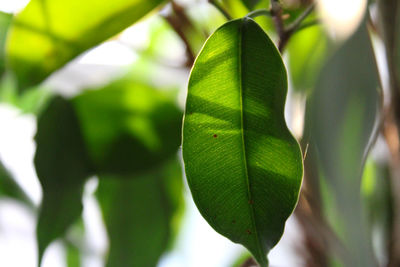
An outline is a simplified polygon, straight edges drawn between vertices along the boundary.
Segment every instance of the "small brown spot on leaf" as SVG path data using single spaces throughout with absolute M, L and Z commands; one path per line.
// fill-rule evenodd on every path
M 214 134 L 213 137 L 216 138 L 217 138 L 217 134 Z
M 248 202 L 250 205 L 254 204 L 254 201 L 250 199 Z
M 232 220 L 232 224 L 235 224 L 237 222 L 234 220 Z
M 248 229 L 246 231 L 248 235 L 251 235 L 252 232 Z

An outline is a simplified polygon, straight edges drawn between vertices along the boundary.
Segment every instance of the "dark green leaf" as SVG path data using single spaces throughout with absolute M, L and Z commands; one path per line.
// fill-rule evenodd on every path
M 33 85 L 42 81 L 50 74 L 84 51 L 111 37 L 137 21 L 162 2 L 162 0 L 120 0 L 106 1 L 88 0 L 84 1 L 76 0 L 32 0 L 21 13 L 16 16 L 11 27 L 7 43 L 7 56 L 10 66 L 17 76 L 21 88 Z
M 345 266 L 374 266 L 370 242 L 367 236 L 365 221 L 365 215 L 362 210 L 360 191 L 361 174 L 367 146 L 370 140 L 376 117 L 378 96 L 377 89 L 379 85 L 374 57 L 365 23 L 364 22 L 356 33 L 334 53 L 322 70 L 316 85 L 314 94 L 308 103 L 307 124 L 311 125 L 311 137 L 310 142 L 315 142 L 323 172 L 327 179 L 327 185 L 333 192 L 335 204 L 339 213 L 335 220 L 336 222 L 340 221 L 341 236 L 350 253 L 351 262 L 347 262 Z
M 32 201 L 29 197 L 16 181 L 9 172 L 0 160 L 0 197 L 6 197 L 14 199 L 26 205 L 30 208 L 34 209 L 36 207 L 35 206 Z
M 174 103 L 174 98 L 170 93 L 157 90 L 147 85 L 126 79 L 115 82 L 101 89 L 87 91 L 72 100 L 77 112 L 87 146 L 97 172 L 101 175 L 114 174 L 126 175 L 135 172 L 148 170 L 168 158 L 177 151 L 180 143 L 181 124 L 182 116 L 181 112 Z
M 5 45 L 7 33 L 12 20 L 12 15 L 0 11 L 0 77 L 1 77 L 4 71 L 5 67 Z
M 279 240 L 283 232 L 285 221 L 292 212 L 297 202 L 302 176 L 302 158 L 298 144 L 287 128 L 283 113 L 287 89 L 286 71 L 281 58 L 276 48 L 269 38 L 253 20 L 245 18 L 226 23 L 210 37 L 197 59 L 190 76 L 183 132 L 183 154 L 186 173 L 195 203 L 204 217 L 215 230 L 235 242 L 243 244 L 255 257 L 262 266 L 267 266 L 266 254 Z
M 164 167 L 136 177 L 125 177 L 125 179 L 118 179 L 119 177 L 103 177 L 100 181 L 97 193 L 110 241 L 110 245 L 108 258 L 106 267 L 121 267 L 144 266 L 149 267 L 156 266 L 159 259 L 168 247 L 172 239 L 175 219 L 178 212 L 182 204 L 182 181 L 181 168 L 177 160 L 169 163 Z
M 64 235 L 69 226 L 80 216 L 82 209 L 82 205 L 81 201 L 84 182 L 92 172 L 79 126 L 78 121 L 71 104 L 66 100 L 60 97 L 56 97 L 51 102 L 38 119 L 38 125 L 36 137 L 37 148 L 34 161 L 37 174 L 42 186 L 43 192 L 43 197 L 37 227 L 37 233 L 39 252 L 39 262 L 47 246 L 55 239 Z

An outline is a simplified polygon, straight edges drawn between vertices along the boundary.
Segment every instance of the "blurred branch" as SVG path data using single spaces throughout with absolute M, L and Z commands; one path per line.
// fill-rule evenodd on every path
M 400 40 L 398 37 L 398 31 L 400 11 L 400 6 L 398 0 L 378 0 L 379 19 L 378 31 L 384 43 L 385 48 L 387 65 L 389 77 L 389 84 L 390 100 L 389 105 L 385 110 L 384 125 L 382 131 L 391 154 L 391 184 L 393 199 L 393 217 L 391 233 L 391 239 L 389 243 L 388 262 L 387 267 L 400 266 L 400 176 L 400 148 L 399 144 L 400 132 L 400 87 L 399 76 L 400 62 L 397 62 L 400 44 Z
M 258 266 L 258 265 L 255 260 L 251 257 L 249 258 L 245 261 L 243 263 L 240 267 L 254 267 Z
M 185 45 L 186 49 L 186 57 L 187 55 L 186 67 L 190 68 L 193 64 L 195 59 L 195 53 L 192 49 L 189 39 L 186 35 L 187 29 L 193 29 L 194 27 L 184 11 L 184 8 L 177 4 L 173 1 L 171 1 L 172 12 L 166 15 L 161 15 L 169 24 L 172 28 L 178 35 Z
M 346 261 L 348 256 L 348 252 L 324 218 L 322 205 L 323 201 L 321 196 L 320 187 L 320 178 L 317 164 L 316 151 L 313 143 L 308 145 L 309 136 L 304 136 L 300 142 L 304 155 L 307 148 L 307 156 L 304 160 L 304 174 L 303 183 L 300 196 L 299 201 L 294 213 L 301 227 L 304 240 L 298 247 L 298 249 L 304 259 L 306 267 L 314 267 L 329 266 L 331 252 L 335 252 L 335 254 Z
M 286 27 L 285 28 L 283 17 L 283 11 L 281 5 L 278 0 L 272 0 L 271 5 L 270 14 L 272 15 L 275 25 L 275 27 L 279 37 L 278 48 L 281 53 L 287 44 L 292 35 L 297 31 L 316 24 L 319 21 L 313 21 L 311 25 L 310 23 L 302 25 L 302 23 L 315 8 L 315 3 L 311 3 L 304 11 L 304 12 L 297 17 L 295 21 Z

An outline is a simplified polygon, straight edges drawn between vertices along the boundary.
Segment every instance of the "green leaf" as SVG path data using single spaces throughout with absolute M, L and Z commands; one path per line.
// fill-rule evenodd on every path
M 188 182 L 195 202 L 202 215 L 215 230 L 235 242 L 243 244 L 255 257 L 262 266 L 267 266 L 266 254 L 279 240 L 283 232 L 285 221 L 292 212 L 297 202 L 302 176 L 302 157 L 298 144 L 287 128 L 283 114 L 287 88 L 287 76 L 282 60 L 275 46 L 261 28 L 251 19 L 245 18 L 229 22 L 222 26 L 209 38 L 197 59 L 192 71 L 189 82 L 183 133 L 183 154 Z
M 13 17 L 12 14 L 5 13 L 0 11 L 0 77 L 1 77 L 4 71 L 5 67 L 5 46 L 7 33 Z
M 66 246 L 66 250 L 67 266 L 70 267 L 80 267 L 81 265 L 81 257 L 79 249 L 75 246 L 69 243 L 67 243 Z
M 220 5 L 221 5 L 224 10 L 233 18 L 240 18 L 246 15 L 249 11 L 249 9 L 248 9 L 243 1 L 231 0 L 214 0 Z
M 365 223 L 366 217 L 363 212 L 360 193 L 362 171 L 367 149 L 373 130 L 378 107 L 377 103 L 378 95 L 377 90 L 379 85 L 374 56 L 365 23 L 363 23 L 355 34 L 340 47 L 332 56 L 322 70 L 313 94 L 307 103 L 308 107 L 306 120 L 311 128 L 310 143 L 315 143 L 323 173 L 326 177 L 328 188 L 333 191 L 334 200 L 339 214 L 333 223 L 340 220 L 342 226 L 339 234 L 349 251 L 350 262 L 346 262 L 345 266 L 374 266 L 374 260 L 372 256 L 371 244 L 367 232 L 367 228 Z
M 7 197 L 19 201 L 27 206 L 33 210 L 35 209 L 35 205 L 26 193 L 17 182 L 11 174 L 6 168 L 0 160 L 0 197 Z
M 389 247 L 393 226 L 393 199 L 391 187 L 390 172 L 390 168 L 388 162 L 383 162 L 379 163 L 371 158 L 369 158 L 366 164 L 362 179 L 362 189 L 361 191 L 368 219 L 368 230 L 374 244 L 374 250 L 376 258 L 379 260 L 380 266 L 385 265 L 387 255 L 387 251 L 389 251 Z
M 106 266 L 111 267 L 150 266 L 156 266 L 161 256 L 167 249 L 173 237 L 174 224 L 174 220 L 179 212 L 183 200 L 182 193 L 183 187 L 181 169 L 179 162 L 174 160 L 163 167 L 142 175 L 133 177 L 123 177 L 126 179 L 119 179 L 122 177 L 101 177 L 98 189 L 97 194 L 102 211 L 110 242 L 108 258 Z
M 50 74 L 84 51 L 100 43 L 118 33 L 144 16 L 162 2 L 162 0 L 120 0 L 106 1 L 88 0 L 84 1 L 76 0 L 31 0 L 23 11 L 16 16 L 11 26 L 7 42 L 7 59 L 10 66 L 17 76 L 20 88 L 25 88 L 43 81 Z
M 268 0 L 241 0 L 243 3 L 250 11 L 255 9 L 258 8 L 269 8 L 270 4 L 270 1 Z
M 115 174 L 126 175 L 152 168 L 176 152 L 180 144 L 180 139 L 182 115 L 175 103 L 175 99 L 170 92 L 164 92 L 153 88 L 147 85 L 128 79 L 123 79 L 112 83 L 103 88 L 96 90 L 89 90 L 78 96 L 72 100 L 77 113 L 87 147 L 97 173 L 101 175 Z
M 321 26 L 315 26 L 303 30 L 297 34 L 293 35 L 287 47 L 289 55 L 289 67 L 294 89 L 297 91 L 305 93 L 310 93 L 314 87 L 322 67 L 327 58 L 328 46 L 328 38 Z
M 66 100 L 60 97 L 56 97 L 51 102 L 38 119 L 38 125 L 36 137 L 37 148 L 34 160 L 37 174 L 42 186 L 43 192 L 43 197 L 37 225 L 37 233 L 39 252 L 39 263 L 46 248 L 53 240 L 64 235 L 69 226 L 80 216 L 82 209 L 82 202 L 81 202 L 83 187 L 87 177 L 92 174 L 90 165 L 76 115 L 71 104 Z

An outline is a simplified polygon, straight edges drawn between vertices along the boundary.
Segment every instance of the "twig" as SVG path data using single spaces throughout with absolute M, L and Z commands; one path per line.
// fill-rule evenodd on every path
M 258 9 L 260 10 L 256 10 L 251 12 L 246 15 L 246 17 L 254 18 L 260 16 L 264 15 L 265 16 L 271 17 L 272 15 L 270 11 L 266 9 Z
M 312 3 L 311 5 L 307 7 L 305 11 L 301 14 L 299 16 L 296 20 L 285 29 L 284 27 L 283 31 L 279 31 L 277 28 L 280 38 L 278 46 L 280 52 L 282 52 L 287 43 L 292 35 L 301 27 L 301 24 L 308 15 L 313 11 L 315 7 L 315 3 Z
M 287 42 L 283 40 L 289 37 L 285 34 L 285 29 L 282 16 L 282 9 L 280 4 L 278 0 L 272 0 L 271 3 L 271 10 L 270 12 L 273 18 L 274 24 L 279 37 L 279 42 L 278 47 L 280 52 L 281 51 L 282 53 L 281 42 Z
M 311 5 L 307 7 L 305 11 L 297 17 L 295 21 L 287 27 L 286 31 L 290 32 L 294 32 L 295 31 L 299 28 L 301 24 L 308 15 L 313 11 L 315 7 L 315 3 L 312 3 Z
M 187 59 L 186 66 L 190 68 L 194 62 L 195 58 L 195 53 L 192 48 L 189 40 L 186 35 L 186 31 L 189 27 L 189 29 L 194 29 L 194 27 L 189 19 L 186 15 L 183 8 L 177 4 L 173 1 L 170 2 L 172 7 L 173 13 L 172 12 L 166 15 L 161 16 L 169 23 L 172 28 L 182 40 L 186 47 L 186 53 Z

